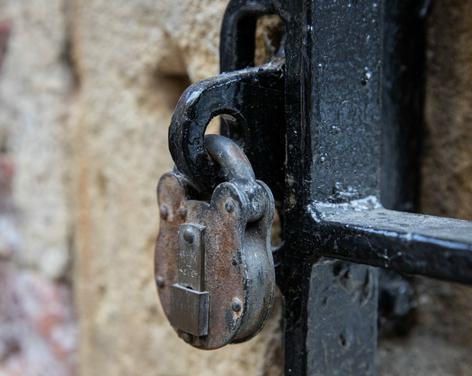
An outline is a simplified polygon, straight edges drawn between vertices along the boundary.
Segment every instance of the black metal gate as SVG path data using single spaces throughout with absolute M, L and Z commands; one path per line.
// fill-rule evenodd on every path
M 256 19 L 265 14 L 277 14 L 284 20 L 284 112 L 253 124 L 250 114 L 244 144 L 257 173 L 270 184 L 283 208 L 283 246 L 278 251 L 278 280 L 285 299 L 285 369 L 287 375 L 373 374 L 377 340 L 378 270 L 361 264 L 470 284 L 472 280 L 472 223 L 464 221 L 413 214 L 385 209 L 411 210 L 415 206 L 417 135 L 422 119 L 422 99 L 424 52 L 424 19 L 426 2 L 338 0 L 231 1 L 225 16 L 221 45 L 222 72 L 253 66 Z M 274 129 L 282 129 L 286 137 L 264 140 L 260 133 L 275 135 Z M 274 150 L 284 156 L 273 161 L 261 161 L 260 156 L 273 154 Z M 243 132 L 232 126 L 228 134 L 237 139 Z M 285 176 L 283 188 L 279 188 L 281 174 Z M 270 111 L 271 105 L 255 111 Z M 271 175 L 282 169 L 285 173 Z
M 467 284 L 472 284 L 472 222 L 409 213 L 415 208 L 417 180 L 418 133 L 422 120 L 424 45 L 423 23 L 428 1 L 342 0 L 231 0 L 225 15 L 221 35 L 221 71 L 226 73 L 197 85 L 193 89 L 202 101 L 197 110 L 204 113 L 199 127 L 170 139 L 181 152 L 173 158 L 193 177 L 204 178 L 207 173 L 204 157 L 192 141 L 195 134 L 201 133 L 210 118 L 220 114 L 233 115 L 223 123 L 222 132 L 242 145 L 254 168 L 257 177 L 268 183 L 275 196 L 282 223 L 282 245 L 274 251 L 278 284 L 284 297 L 285 375 L 375 375 L 379 290 L 379 275 L 386 269 Z M 260 16 L 275 14 L 282 18 L 284 31 L 279 50 L 267 64 L 254 67 L 256 23 Z M 216 94 L 220 108 L 207 110 Z

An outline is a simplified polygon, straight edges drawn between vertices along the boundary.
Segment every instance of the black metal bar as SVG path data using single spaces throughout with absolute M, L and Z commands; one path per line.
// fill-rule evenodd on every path
M 419 182 L 420 135 L 423 124 L 423 113 L 425 66 L 425 19 L 421 9 L 425 5 L 425 0 L 389 0 L 384 13 L 384 48 L 383 59 L 382 132 L 382 157 L 380 201 L 385 208 L 404 211 L 412 211 L 417 210 Z
M 472 284 L 472 222 L 468 221 L 401 212 L 379 208 L 359 210 L 351 206 L 334 205 L 322 207 L 314 205 L 312 228 L 305 228 L 306 238 L 305 249 L 313 249 L 314 256 L 322 255 L 395 270 L 399 272 L 415 274 L 468 284 Z M 310 236 L 316 228 L 317 236 Z
M 307 234 L 304 230 L 303 218 L 309 205 L 316 201 L 345 201 L 370 195 L 378 196 L 381 159 L 380 139 L 381 129 L 383 5 L 383 1 L 343 1 L 331 2 L 312 0 L 284 2 L 282 13 L 291 15 L 286 20 L 286 109 L 287 117 L 286 182 L 284 239 L 285 243 L 281 264 L 282 274 L 282 290 L 286 299 L 285 316 L 285 371 L 287 375 L 346 374 L 346 369 L 353 375 L 371 375 L 375 373 L 375 350 L 377 343 L 377 273 L 368 267 L 343 263 L 344 273 L 339 274 L 336 263 L 304 259 L 302 255 L 309 250 L 299 247 L 301 239 L 311 239 L 317 233 Z M 315 304 L 324 298 L 328 284 L 334 284 L 331 291 L 340 291 L 335 286 L 350 285 L 350 289 L 333 300 L 326 300 L 326 306 Z M 349 333 L 352 338 L 363 338 L 363 346 L 357 347 L 355 354 L 346 350 L 342 333 Z M 367 290 L 371 291 L 363 304 L 351 304 Z M 325 283 L 308 283 L 321 274 Z M 358 283 L 361 275 L 372 276 L 364 283 Z M 350 368 L 353 363 L 364 366 Z M 342 316 L 346 320 L 335 320 Z M 339 357 L 332 354 L 346 354 Z
M 420 144 L 420 136 L 423 124 L 423 108 L 425 68 L 425 27 L 424 0 L 389 0 L 384 10 L 383 62 L 382 129 L 382 162 L 380 180 L 380 202 L 385 208 L 404 211 L 414 211 L 418 209 Z M 383 328 L 406 328 L 400 321 L 410 321 L 409 314 L 415 309 L 414 294 L 411 280 L 390 270 L 379 270 L 379 315 Z
M 311 270 L 308 302 L 307 333 L 307 367 L 309 375 L 375 375 L 375 365 L 371 360 L 375 358 L 376 346 L 375 338 L 377 333 L 376 329 L 378 292 L 377 279 L 377 269 L 333 260 L 321 259 Z

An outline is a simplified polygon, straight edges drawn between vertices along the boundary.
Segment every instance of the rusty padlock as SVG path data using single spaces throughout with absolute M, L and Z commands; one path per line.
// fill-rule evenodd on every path
M 215 349 L 230 343 L 242 342 L 254 336 L 262 327 L 271 309 L 275 285 L 275 276 L 270 236 L 274 212 L 274 202 L 270 189 L 263 183 L 256 180 L 250 163 L 241 149 L 230 139 L 216 135 L 205 136 L 205 146 L 216 165 L 220 166 L 220 176 L 224 181 L 216 186 L 209 201 L 201 200 L 198 193 L 187 178 L 177 170 L 163 175 L 158 186 L 158 197 L 161 220 L 155 255 L 155 276 L 162 307 L 171 324 L 181 338 L 195 347 L 205 349 Z

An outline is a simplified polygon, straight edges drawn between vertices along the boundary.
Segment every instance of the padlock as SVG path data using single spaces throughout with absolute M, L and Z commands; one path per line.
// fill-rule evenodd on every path
M 155 255 L 155 276 L 161 303 L 166 316 L 180 337 L 193 346 L 204 349 L 215 349 L 230 343 L 242 342 L 254 336 L 262 327 L 271 309 L 275 286 L 275 276 L 270 237 L 274 211 L 274 201 L 270 189 L 262 182 L 256 180 L 250 163 L 241 149 L 230 139 L 217 135 L 205 136 L 205 147 L 220 171 L 221 183 L 217 184 L 209 200 L 205 200 L 188 178 L 176 170 L 162 176 L 158 186 L 158 197 L 161 220 Z

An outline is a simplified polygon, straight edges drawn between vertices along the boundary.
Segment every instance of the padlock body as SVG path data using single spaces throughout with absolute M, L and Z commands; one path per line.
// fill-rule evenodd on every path
M 271 309 L 275 285 L 275 276 L 270 244 L 270 231 L 274 210 L 273 198 L 268 188 L 260 182 L 255 182 L 263 198 L 263 206 L 260 218 L 252 221 L 254 205 L 247 193 L 244 184 L 233 181 L 220 184 L 215 190 L 209 203 L 190 198 L 191 188 L 184 177 L 177 172 L 171 172 L 161 178 L 158 188 L 158 197 L 161 215 L 160 230 L 156 245 L 155 260 L 155 275 L 162 307 L 172 326 L 185 341 L 198 348 L 213 349 L 250 338 L 260 330 Z

